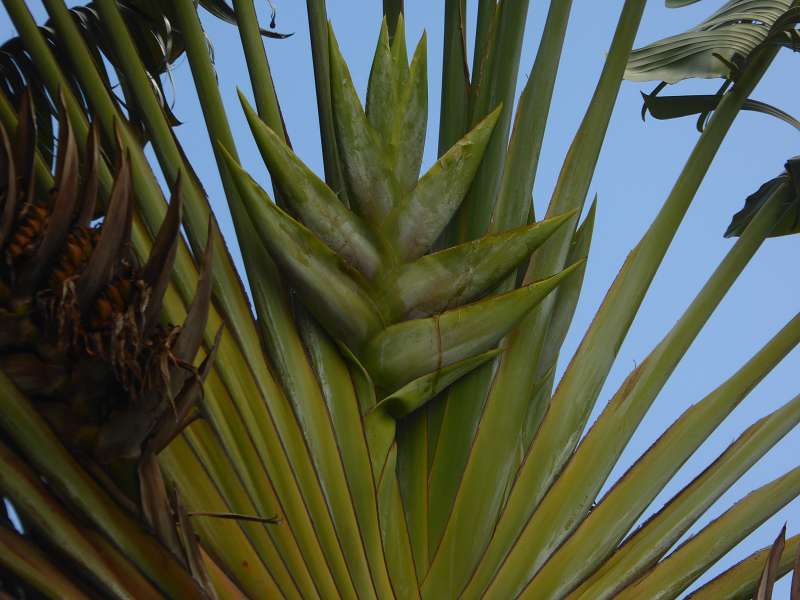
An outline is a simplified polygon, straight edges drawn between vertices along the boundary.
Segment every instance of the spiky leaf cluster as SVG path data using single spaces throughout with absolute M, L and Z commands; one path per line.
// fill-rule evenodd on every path
M 228 163 L 261 239 L 298 291 L 300 300 L 335 338 L 346 345 L 362 363 L 377 386 L 390 393 L 407 384 L 424 387 L 423 378 L 444 376 L 467 364 L 478 366 L 475 358 L 488 351 L 573 270 L 573 266 L 554 276 L 501 295 L 490 292 L 566 221 L 575 215 L 573 211 L 540 222 L 433 252 L 432 248 L 460 206 L 477 171 L 499 115 L 499 107 L 479 122 L 420 177 L 427 113 L 427 67 L 424 35 L 409 65 L 402 28 L 390 45 L 384 22 L 375 55 L 364 110 L 333 33 L 329 30 L 331 89 L 337 141 L 345 171 L 349 206 L 309 169 L 241 96 L 248 122 L 285 207 L 279 207 L 232 158 Z
M 534 226 L 531 196 L 572 2 L 551 2 L 536 60 L 518 103 L 515 98 L 529 2 L 480 2 L 471 72 L 466 62 L 468 26 L 461 2 L 445 2 L 444 60 L 439 161 L 420 177 L 427 105 L 424 44 L 407 60 L 400 1 L 383 3 L 389 25 L 381 33 L 365 102 L 360 103 L 327 21 L 324 1 L 307 3 L 326 179 L 318 178 L 291 152 L 252 0 L 233 2 L 256 104 L 244 109 L 271 175 L 277 204 L 244 173 L 196 1 L 145 2 L 179 27 L 221 176 L 251 292 L 248 299 L 202 187 L 161 106 L 118 1 L 95 0 L 100 25 L 127 83 L 127 110 L 112 96 L 64 0 L 43 0 L 65 53 L 56 59 L 22 0 L 3 0 L 51 98 L 62 96 L 80 147 L 92 121 L 98 126 L 102 225 L 73 237 L 28 306 L 43 307 L 35 329 L 62 319 L 63 330 L 99 334 L 91 346 L 58 333 L 77 363 L 107 344 L 119 323 L 125 341 L 140 339 L 144 352 L 96 356 L 123 395 L 124 405 L 107 416 L 139 440 L 151 418 L 148 386 L 126 386 L 153 361 L 170 373 L 203 385 L 202 416 L 157 452 L 185 420 L 182 393 L 155 395 L 171 429 L 155 428 L 139 454 L 101 466 L 43 421 L 41 393 L 26 397 L 0 367 L 0 490 L 32 527 L 22 535 L 0 522 L 0 589 L 21 597 L 30 588 L 55 598 L 84 598 L 83 590 L 124 598 L 455 598 L 673 598 L 685 590 L 709 567 L 800 492 L 800 467 L 752 492 L 688 540 L 680 541 L 752 465 L 800 422 L 800 396 L 753 424 L 708 467 L 638 527 L 686 461 L 800 339 L 800 315 L 794 318 L 727 380 L 683 412 L 611 487 L 607 485 L 630 442 L 686 352 L 764 240 L 776 232 L 786 211 L 777 193 L 760 199 L 725 257 L 680 318 L 601 408 L 602 391 L 639 308 L 723 138 L 778 49 L 762 42 L 713 102 L 716 112 L 650 227 L 628 257 L 562 375 L 557 367 L 580 293 L 598 202 L 578 226 L 645 2 L 626 0 L 593 98 L 564 161 L 544 219 Z M 712 598 L 768 592 L 773 579 L 789 568 L 797 537 L 782 550 L 761 551 L 696 593 Z M 163 336 L 136 336 L 148 259 L 174 243 L 176 250 L 159 322 Z M 59 210 L 45 198 L 53 177 L 36 167 L 39 206 L 16 225 L 7 282 L 18 282 L 30 260 L 21 249 L 40 237 Z M 127 159 L 135 206 L 130 239 L 139 262 L 123 251 L 116 262 L 100 251 L 106 228 L 126 220 L 104 200 L 119 198 Z M 165 323 L 192 322 L 210 292 L 214 297 L 202 337 L 206 358 L 197 375 L 179 360 L 183 331 Z M 167 208 L 162 187 L 127 118 L 139 114 L 165 179 L 182 178 L 183 236 L 163 233 L 177 230 L 176 199 Z M 85 314 L 77 301 L 83 256 L 106 256 L 115 272 Z M 697 35 L 672 56 L 708 51 L 709 36 Z M 15 112 L 0 94 L 0 118 L 8 131 L 16 130 Z M 214 268 L 199 259 L 214 241 Z M 751 0 L 753 10 L 775 0 Z M 227 3 L 208 0 L 225 13 Z

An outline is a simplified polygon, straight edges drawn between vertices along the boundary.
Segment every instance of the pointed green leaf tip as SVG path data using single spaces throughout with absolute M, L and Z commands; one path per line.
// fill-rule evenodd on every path
M 375 409 L 384 411 L 396 419 L 403 418 L 429 401 L 457 380 L 473 370 L 501 353 L 502 349 L 494 349 L 455 363 L 438 371 L 423 376 L 407 384 L 380 402 Z
M 390 307 L 391 313 L 396 320 L 429 316 L 451 307 L 471 302 L 497 285 L 516 267 L 544 242 L 564 223 L 575 215 L 576 209 L 556 217 L 494 235 L 490 235 L 432 254 L 424 256 L 389 273 L 379 286 L 381 301 Z
M 402 194 L 406 194 L 414 188 L 418 179 L 423 156 L 426 134 L 428 105 L 426 33 L 423 33 L 415 50 L 406 84 L 402 88 L 398 100 L 397 111 L 389 149 L 395 174 Z
M 309 230 L 275 205 L 264 190 L 245 172 L 232 156 L 223 150 L 227 165 L 260 239 L 278 265 L 285 271 L 303 297 L 304 304 L 332 335 L 354 349 L 359 348 L 364 341 L 382 328 L 382 317 L 367 291 L 368 285 L 358 273 L 347 265 Z
M 355 90 L 349 71 L 340 51 L 332 28 L 329 23 L 331 94 L 337 140 L 355 210 L 371 223 L 380 223 L 397 203 L 399 192 L 377 133 L 368 120 Z
M 285 196 L 286 202 L 299 219 L 347 263 L 369 278 L 373 277 L 380 268 L 381 260 L 377 244 L 363 221 L 343 204 L 332 190 L 304 164 L 281 138 L 260 119 L 240 90 L 239 97 L 252 132 L 265 163 L 277 186 Z
M 502 109 L 502 104 L 481 121 L 435 163 L 419 181 L 414 189 L 389 216 L 385 230 L 389 239 L 402 259 L 410 261 L 421 256 L 430 248 L 454 215 L 470 187 Z
M 384 389 L 395 389 L 423 375 L 431 373 L 489 349 L 501 339 L 537 304 L 543 299 L 566 277 L 576 270 L 582 263 L 577 263 L 551 277 L 505 294 L 494 296 L 427 318 L 408 321 L 390 326 L 369 341 L 364 348 L 362 360 L 378 386 Z
M 409 69 L 404 46 L 401 53 L 396 37 L 394 47 L 398 49 L 395 57 L 389 45 L 387 28 L 384 21 L 374 57 L 367 91 L 366 114 L 380 141 L 388 163 L 397 182 L 401 195 L 410 192 L 416 184 L 419 174 L 423 155 L 427 121 L 428 104 L 426 34 L 421 36 Z
M 387 107 L 394 107 L 396 103 L 396 92 L 395 79 L 393 75 L 392 61 L 387 24 L 384 17 L 379 37 L 373 60 L 369 79 L 366 103 L 366 114 L 370 123 L 383 140 L 388 139 L 391 134 L 394 114 L 392 110 L 387 110 Z

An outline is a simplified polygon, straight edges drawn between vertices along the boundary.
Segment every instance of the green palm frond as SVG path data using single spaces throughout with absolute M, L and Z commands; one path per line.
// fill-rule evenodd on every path
M 626 78 L 635 81 L 659 80 L 672 83 L 689 78 L 729 78 L 755 50 L 773 36 L 788 42 L 791 34 L 783 27 L 790 27 L 785 18 L 798 5 L 792 0 L 731 0 L 697 26 L 683 33 L 660 40 L 633 51 L 626 73 Z M 685 6 L 694 2 L 667 2 L 670 7 Z

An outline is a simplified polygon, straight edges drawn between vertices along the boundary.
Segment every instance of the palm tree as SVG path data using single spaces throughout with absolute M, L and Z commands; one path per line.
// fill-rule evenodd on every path
M 256 105 L 241 94 L 243 110 L 274 186 L 271 196 L 242 168 L 195 3 L 101 0 L 72 11 L 61 0 L 43 0 L 51 22 L 40 30 L 23 0 L 3 0 L 20 37 L 6 44 L 0 100 L 2 179 L 0 311 L 0 490 L 10 508 L 0 527 L 0 590 L 11 597 L 234 598 L 672 598 L 682 593 L 750 532 L 800 494 L 800 467 L 755 490 L 686 542 L 672 548 L 722 494 L 800 421 L 799 396 L 755 424 L 643 525 L 633 528 L 683 464 L 742 400 L 800 342 L 800 315 L 793 318 L 728 379 L 684 412 L 602 497 L 598 496 L 627 444 L 694 339 L 767 237 L 798 232 L 800 181 L 796 160 L 749 198 L 728 229 L 736 242 L 675 325 L 627 379 L 583 434 L 610 369 L 675 233 L 731 124 L 743 107 L 792 118 L 748 98 L 781 47 L 794 48 L 800 4 L 795 0 L 732 0 L 698 28 L 631 52 L 646 1 L 626 0 L 597 88 L 566 158 L 544 218 L 532 215 L 531 194 L 572 2 L 552 2 L 531 75 L 513 111 L 527 1 L 479 2 L 473 65 L 467 65 L 464 1 L 446 0 L 439 161 L 420 175 L 428 111 L 425 37 L 408 60 L 401 1 L 387 0 L 363 106 L 320 0 L 307 0 L 324 163 L 324 179 L 307 167 L 289 145 L 252 0 L 200 2 L 239 28 Z M 657 118 L 699 114 L 702 134 L 653 223 L 628 257 L 558 383 L 554 371 L 581 292 L 596 210 L 585 201 L 622 79 L 663 81 L 645 104 Z M 184 52 L 189 61 L 244 261 L 249 289 L 244 289 L 199 179 L 178 142 L 158 78 Z M 699 598 L 769 597 L 775 580 L 798 566 L 798 536 L 779 539 L 692 593 Z M 723 78 L 719 93 L 701 96 L 661 96 L 662 87 L 692 76 Z M 169 186 L 168 201 L 141 146 L 147 141 Z

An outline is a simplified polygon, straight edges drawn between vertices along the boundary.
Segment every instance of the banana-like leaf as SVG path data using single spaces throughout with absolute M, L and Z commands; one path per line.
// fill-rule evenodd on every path
M 663 39 L 636 50 L 632 53 L 625 75 L 627 79 L 635 81 L 659 80 L 672 83 L 689 78 L 732 77 L 731 67 L 740 65 L 772 32 L 772 26 L 792 8 L 792 0 L 729 0 L 725 5 L 697 26 L 683 33 Z

